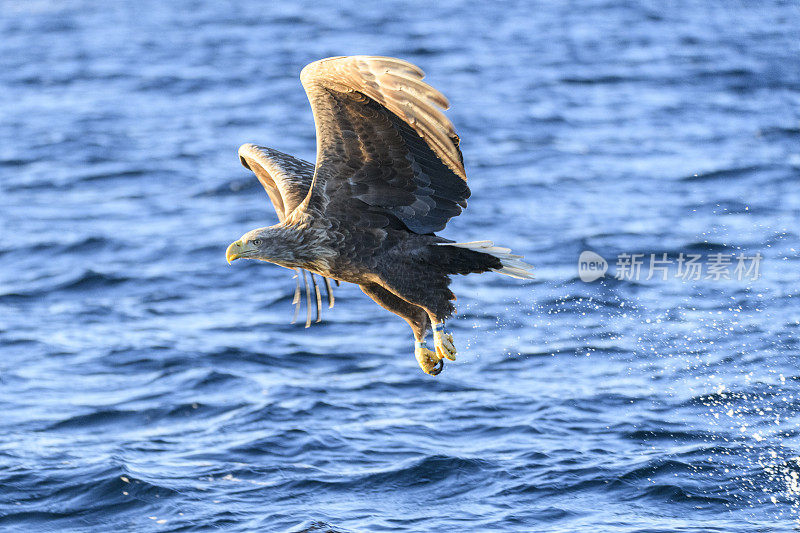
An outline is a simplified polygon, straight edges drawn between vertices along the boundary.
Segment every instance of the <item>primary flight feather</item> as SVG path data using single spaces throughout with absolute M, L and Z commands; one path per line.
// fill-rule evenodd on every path
M 400 59 L 372 56 L 326 58 L 305 66 L 300 75 L 314 114 L 317 137 L 317 166 L 272 149 L 248 143 L 239 148 L 240 163 L 255 173 L 271 199 L 280 222 L 274 226 L 251 230 L 227 248 L 226 259 L 248 258 L 271 262 L 298 271 L 298 286 L 294 301 L 299 302 L 299 276 L 309 270 L 317 298 L 317 320 L 322 300 L 313 274 L 324 276 L 332 307 L 329 279 L 355 283 L 378 304 L 405 319 L 414 331 L 416 359 L 425 372 L 436 376 L 443 369 L 443 359 L 456 360 L 452 334 L 444 332 L 444 321 L 452 315 L 454 295 L 449 289 L 450 275 L 493 271 L 519 278 L 532 278 L 531 267 L 506 248 L 496 247 L 489 241 L 458 243 L 434 235 L 465 207 L 469 192 L 457 134 L 442 110 L 450 107 L 446 97 L 423 81 L 424 72 L 414 65 Z M 433 329 L 434 351 L 427 348 L 425 337 Z M 310 324 L 310 291 L 306 282 L 309 309 L 306 325 Z

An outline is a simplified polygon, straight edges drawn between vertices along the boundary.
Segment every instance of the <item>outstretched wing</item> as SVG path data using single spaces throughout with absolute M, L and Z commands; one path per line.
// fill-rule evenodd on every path
M 417 66 L 395 58 L 367 56 L 327 58 L 310 64 L 302 70 L 301 80 L 310 100 L 315 119 L 317 138 L 317 162 L 314 186 L 309 202 L 329 212 L 347 213 L 354 210 L 389 213 L 401 221 L 410 231 L 425 234 L 443 229 L 449 219 L 459 214 L 470 195 L 457 136 L 452 125 L 442 112 L 450 105 L 443 95 L 422 81 L 424 74 Z
M 239 148 L 238 153 L 242 165 L 254 172 L 257 178 L 269 195 L 281 223 L 303 200 L 307 194 L 313 178 L 314 166 L 310 163 L 273 149 L 252 144 L 244 144 Z

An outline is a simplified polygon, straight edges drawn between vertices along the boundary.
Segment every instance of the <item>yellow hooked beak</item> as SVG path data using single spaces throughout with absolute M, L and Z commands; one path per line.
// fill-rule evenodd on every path
M 243 243 L 242 240 L 238 240 L 229 245 L 226 251 L 226 259 L 229 264 L 233 261 L 244 256 L 248 252 L 254 250 L 248 245 Z

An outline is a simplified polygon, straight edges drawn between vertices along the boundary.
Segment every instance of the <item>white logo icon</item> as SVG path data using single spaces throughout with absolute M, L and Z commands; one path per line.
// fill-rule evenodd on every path
M 592 282 L 604 276 L 608 268 L 608 263 L 603 257 L 592 251 L 582 251 L 579 257 L 578 266 L 578 271 L 580 279 L 584 282 Z

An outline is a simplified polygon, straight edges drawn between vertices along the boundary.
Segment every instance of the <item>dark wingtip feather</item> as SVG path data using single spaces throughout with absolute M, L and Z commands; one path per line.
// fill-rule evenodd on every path
M 330 278 L 324 277 L 325 286 L 328 299 L 329 303 L 329 309 L 332 309 L 334 307 L 335 299 L 332 288 L 330 282 Z M 338 286 L 338 281 L 337 284 Z
M 309 328 L 311 323 L 311 295 L 310 288 L 305 270 L 302 270 L 304 283 L 305 284 L 307 304 L 307 315 L 306 319 L 305 328 Z
M 315 278 L 314 274 L 310 273 L 311 278 L 315 293 L 316 299 L 316 316 L 315 323 L 319 323 L 321 320 L 321 302 L 322 304 L 321 292 Z
M 299 310 L 301 301 L 301 290 L 299 277 L 300 269 L 296 269 L 296 273 L 294 277 L 296 280 L 296 286 L 292 302 L 294 309 L 293 317 L 291 322 L 292 324 L 296 323 L 297 318 L 299 314 Z

